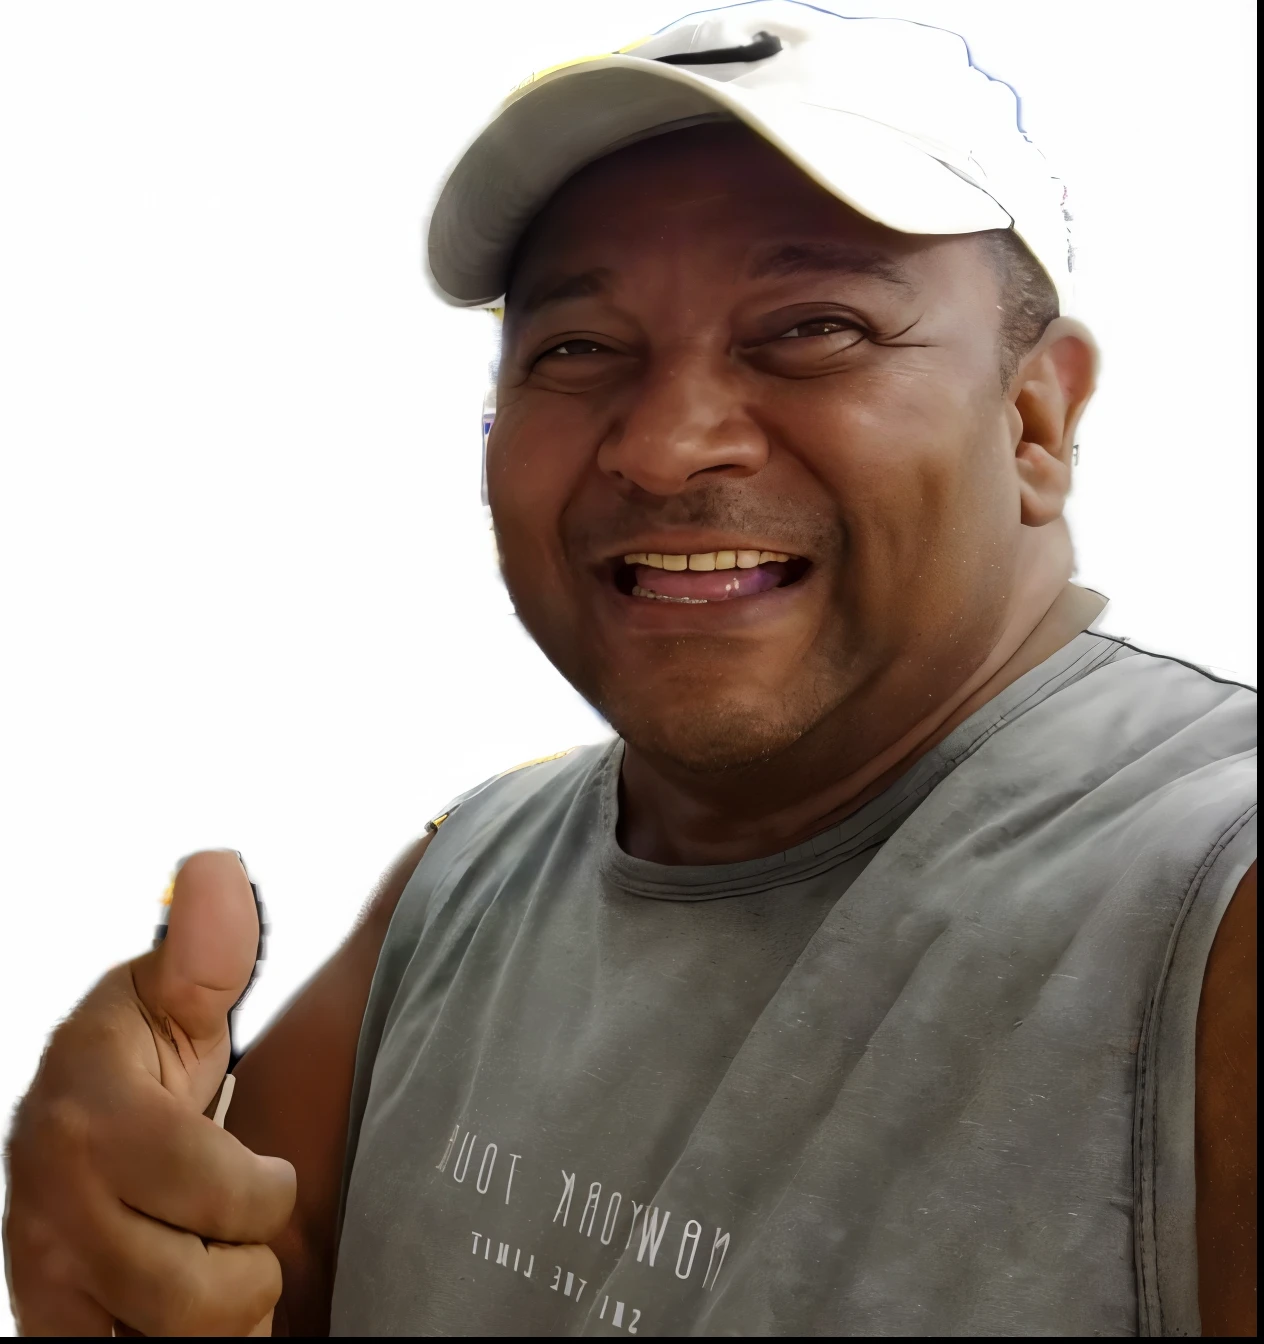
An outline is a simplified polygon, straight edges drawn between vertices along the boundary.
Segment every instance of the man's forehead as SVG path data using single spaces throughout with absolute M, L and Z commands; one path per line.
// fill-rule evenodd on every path
M 800 237 L 757 241 L 751 245 L 734 279 L 752 281 L 801 275 L 865 276 L 912 294 L 919 289 L 912 269 L 894 252 L 865 241 L 836 237 L 808 238 Z M 551 304 L 580 298 L 604 296 L 617 289 L 623 276 L 617 264 L 584 267 L 577 256 L 578 269 L 568 265 L 565 256 L 553 256 L 551 263 L 524 271 L 522 284 L 514 287 L 511 307 L 518 318 L 528 316 Z M 653 260 L 655 239 L 646 239 L 647 256 Z

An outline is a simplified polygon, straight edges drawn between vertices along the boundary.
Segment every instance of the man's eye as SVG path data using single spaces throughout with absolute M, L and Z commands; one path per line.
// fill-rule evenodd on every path
M 856 331 L 855 325 L 842 320 L 821 318 L 800 323 L 784 332 L 777 339 L 796 339 L 834 335 L 846 331 Z
M 572 338 L 543 352 L 539 358 L 544 358 L 556 355 L 564 356 L 587 355 L 606 352 L 608 348 L 592 340 L 580 338 Z

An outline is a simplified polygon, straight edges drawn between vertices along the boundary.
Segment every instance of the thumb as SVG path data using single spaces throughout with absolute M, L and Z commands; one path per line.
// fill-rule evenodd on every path
M 133 978 L 139 998 L 159 1031 L 175 1049 L 189 1074 L 205 1069 L 214 1075 L 214 1087 L 227 1067 L 230 1045 L 227 1015 L 249 986 L 259 950 L 260 928 L 254 892 L 240 858 L 231 850 L 197 852 L 183 863 L 175 878 L 165 938 L 154 951 L 132 962 Z

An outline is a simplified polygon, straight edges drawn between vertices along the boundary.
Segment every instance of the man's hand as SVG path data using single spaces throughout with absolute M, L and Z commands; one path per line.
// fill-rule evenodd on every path
M 34 1083 L 18 1111 L 9 1147 L 9 1196 L 5 1232 L 10 1289 L 17 1326 L 24 1335 L 109 1335 L 114 1318 L 147 1335 L 239 1335 L 262 1332 L 281 1291 L 281 1267 L 267 1244 L 285 1229 L 295 1198 L 295 1173 L 289 1161 L 255 1154 L 204 1114 L 222 1083 L 230 1052 L 227 1014 L 246 986 L 255 962 L 259 930 L 247 874 L 231 851 L 193 855 L 178 874 L 166 938 L 157 950 L 110 971 L 52 1037 Z

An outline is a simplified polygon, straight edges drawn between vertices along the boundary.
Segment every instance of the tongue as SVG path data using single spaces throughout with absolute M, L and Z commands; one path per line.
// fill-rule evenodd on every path
M 777 587 L 785 577 L 788 567 L 785 562 L 769 562 L 753 568 L 706 571 L 672 571 L 644 565 L 635 566 L 635 583 L 642 589 L 665 597 L 688 598 L 696 600 L 719 601 L 755 594 Z

